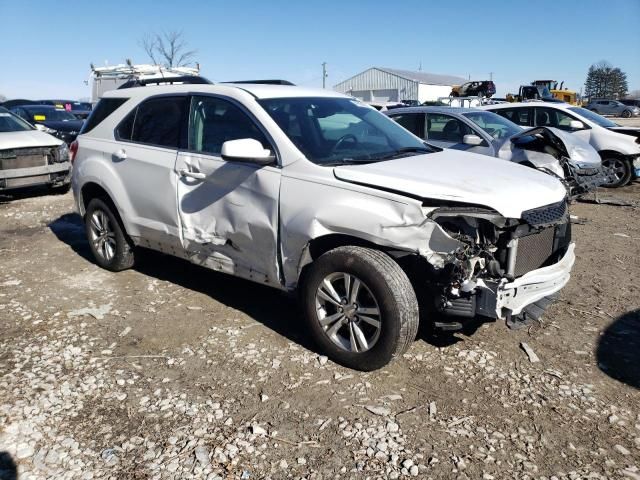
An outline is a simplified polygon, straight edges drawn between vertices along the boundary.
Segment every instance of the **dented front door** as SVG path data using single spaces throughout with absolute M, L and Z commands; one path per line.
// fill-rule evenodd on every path
M 280 169 L 275 166 L 262 166 L 246 162 L 224 161 L 220 155 L 221 146 L 224 141 L 242 138 L 255 138 L 265 143 L 268 149 L 268 143 L 249 117 L 237 105 L 216 97 L 194 97 L 191 102 L 188 151 L 178 152 L 175 171 L 177 178 L 177 201 L 181 232 L 181 241 L 187 257 L 193 262 L 214 269 L 263 283 L 278 284 L 277 240 Z

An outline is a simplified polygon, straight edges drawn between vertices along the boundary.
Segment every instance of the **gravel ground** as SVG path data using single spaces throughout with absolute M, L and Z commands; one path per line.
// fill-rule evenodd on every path
M 341 478 L 579 479 L 640 478 L 640 289 L 634 281 L 640 277 L 640 183 L 602 194 L 636 205 L 623 206 L 585 202 L 572 205 L 578 259 L 570 283 L 541 323 L 527 330 L 509 331 L 501 322 L 487 323 L 462 333 L 436 337 L 421 335 L 403 357 L 378 372 L 362 373 L 341 368 L 316 352 L 302 329 L 295 302 L 273 290 L 202 269 L 176 259 L 146 251 L 136 269 L 115 274 L 100 269 L 90 259 L 80 218 L 72 213 L 72 195 L 49 196 L 37 191 L 14 198 L 0 197 L 0 478 L 224 479 Z

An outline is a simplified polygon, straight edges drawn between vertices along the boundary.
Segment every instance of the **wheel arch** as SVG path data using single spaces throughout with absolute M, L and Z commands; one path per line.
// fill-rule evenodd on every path
M 93 181 L 88 181 L 80 188 L 80 198 L 78 204 L 79 208 L 81 209 L 80 214 L 84 216 L 90 201 L 95 198 L 99 198 L 113 208 L 113 212 L 120 222 L 125 233 L 128 234 L 129 230 L 122 217 L 120 209 L 113 196 L 103 185 Z

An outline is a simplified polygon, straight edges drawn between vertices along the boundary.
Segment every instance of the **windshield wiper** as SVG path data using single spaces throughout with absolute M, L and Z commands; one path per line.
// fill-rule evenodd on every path
M 397 150 L 375 158 L 377 160 L 386 160 L 403 157 L 407 154 L 412 153 L 420 153 L 418 152 L 427 153 L 431 153 L 435 150 L 427 147 L 404 147 Z

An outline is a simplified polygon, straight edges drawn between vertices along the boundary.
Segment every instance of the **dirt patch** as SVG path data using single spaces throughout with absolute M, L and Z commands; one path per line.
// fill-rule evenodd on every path
M 114 274 L 100 269 L 90 259 L 80 218 L 73 214 L 71 196 L 25 196 L 0 203 L 0 326 L 0 440 L 1 470 L 15 462 L 22 478 L 252 478 L 550 478 L 640 478 L 640 400 L 637 353 L 640 262 L 639 208 L 578 202 L 571 206 L 578 255 L 571 281 L 540 324 L 523 331 L 509 331 L 500 323 L 486 323 L 469 335 L 459 333 L 445 338 L 419 337 L 405 356 L 380 371 L 363 373 L 343 369 L 317 353 L 306 335 L 294 300 L 266 287 L 218 274 L 163 255 L 147 252 L 134 270 Z M 601 191 L 603 195 L 636 202 L 640 199 L 640 182 L 623 189 Z M 520 344 L 525 341 L 541 361 L 532 364 Z

